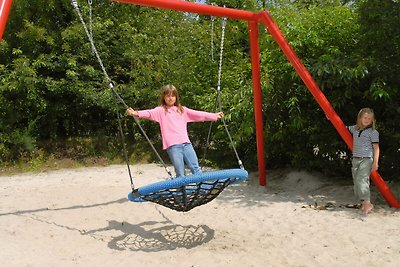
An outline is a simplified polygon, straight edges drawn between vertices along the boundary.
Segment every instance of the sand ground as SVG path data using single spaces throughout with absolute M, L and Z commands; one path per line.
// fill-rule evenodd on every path
M 251 172 L 248 181 L 228 187 L 212 202 L 184 213 L 174 211 L 152 203 L 133 203 L 126 198 L 130 190 L 129 177 L 125 165 L 62 170 L 34 174 L 30 173 L 10 176 L 0 176 L 0 257 L 2 266 L 150 266 L 199 267 L 228 266 L 232 267 L 255 266 L 355 266 L 400 266 L 400 210 L 389 208 L 384 202 L 376 203 L 375 211 L 367 216 L 361 214 L 359 209 L 345 207 L 349 204 L 355 204 L 350 180 L 331 181 L 317 174 L 292 171 L 275 171 L 267 174 L 267 187 L 259 186 L 257 174 Z M 131 166 L 136 186 L 141 186 L 166 178 L 164 169 L 155 163 Z

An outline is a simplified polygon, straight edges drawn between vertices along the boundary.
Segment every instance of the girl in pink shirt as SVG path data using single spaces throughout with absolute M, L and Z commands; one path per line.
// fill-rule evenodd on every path
M 164 85 L 160 97 L 160 105 L 152 109 L 136 111 L 131 108 L 127 108 L 128 115 L 155 121 L 159 123 L 162 137 L 163 149 L 166 150 L 175 169 L 176 177 L 184 176 L 185 163 L 187 165 L 193 174 L 201 172 L 199 165 L 197 156 L 191 143 L 188 134 L 187 127 L 187 123 L 190 122 L 216 121 L 224 116 L 223 112 L 211 113 L 190 109 L 181 105 L 179 99 L 179 95 L 177 89 L 172 85 Z

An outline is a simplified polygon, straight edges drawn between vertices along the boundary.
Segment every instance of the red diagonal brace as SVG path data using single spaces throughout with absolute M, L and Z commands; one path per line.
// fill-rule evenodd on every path
M 0 3 L 0 40 L 1 42 L 2 38 L 7 20 L 8 18 L 9 12 L 12 4 L 12 0 L 1 0 Z

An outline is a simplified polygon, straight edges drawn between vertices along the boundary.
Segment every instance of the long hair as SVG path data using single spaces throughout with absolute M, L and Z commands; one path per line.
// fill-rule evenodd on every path
M 357 120 L 356 124 L 358 129 L 363 129 L 363 126 L 361 122 L 361 118 L 364 114 L 368 114 L 372 116 L 372 120 L 371 124 L 366 127 L 372 127 L 372 129 L 376 129 L 376 123 L 374 111 L 370 108 L 362 108 L 359 112 L 357 116 Z
M 171 84 L 167 84 L 162 87 L 162 91 L 160 95 L 160 104 L 163 108 L 164 106 L 165 111 L 167 111 L 167 105 L 164 98 L 166 96 L 171 94 L 176 97 L 176 100 L 174 106 L 176 106 L 178 108 L 178 112 L 181 114 L 183 114 L 184 110 L 182 105 L 180 103 L 179 94 L 175 86 Z

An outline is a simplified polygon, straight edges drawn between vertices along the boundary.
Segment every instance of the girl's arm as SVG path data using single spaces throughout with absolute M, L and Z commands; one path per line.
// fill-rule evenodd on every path
M 224 113 L 222 112 L 213 113 L 209 112 L 202 111 L 190 109 L 186 107 L 184 107 L 184 111 L 185 115 L 188 120 L 188 122 L 195 122 L 212 121 L 216 121 L 224 117 Z
M 163 108 L 161 107 L 156 107 L 156 108 L 144 110 L 135 110 L 131 108 L 128 108 L 127 111 L 128 115 L 137 117 L 138 118 L 142 118 L 158 122 L 160 121 L 160 113 L 163 112 Z
M 372 170 L 370 171 L 376 171 L 378 168 L 379 167 L 378 164 L 380 151 L 379 147 L 379 143 L 373 143 L 373 151 L 374 149 L 373 155 L 374 159 L 373 157 Z

